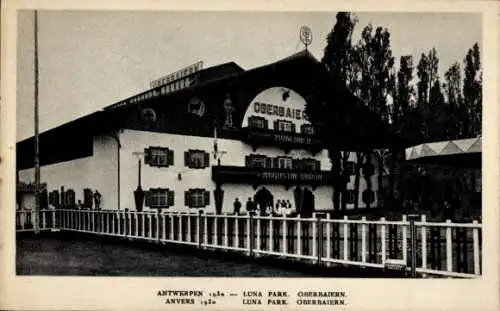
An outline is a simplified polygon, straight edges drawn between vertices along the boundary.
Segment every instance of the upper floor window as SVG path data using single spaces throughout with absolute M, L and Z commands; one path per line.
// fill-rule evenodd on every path
M 174 158 L 173 151 L 167 148 L 157 147 L 150 147 L 145 149 L 144 153 L 145 157 L 144 162 L 150 166 L 167 167 L 174 164 Z
M 290 121 L 280 120 L 276 120 L 274 123 L 274 129 L 278 131 L 287 132 L 295 132 L 295 125 L 294 123 Z
M 293 167 L 293 159 L 291 158 L 282 157 L 278 158 L 278 168 L 283 169 L 292 169 Z
M 268 127 L 268 122 L 264 117 L 252 116 L 248 118 L 248 126 L 250 127 L 263 129 L 267 129 Z
M 301 133 L 307 135 L 314 135 L 315 133 L 315 129 L 313 125 L 309 124 L 302 124 L 301 127 Z
M 190 168 L 204 168 L 209 166 L 210 165 L 210 161 L 209 154 L 206 152 L 202 150 L 189 150 L 184 153 L 185 165 L 186 166 Z
M 249 167 L 269 168 L 273 167 L 272 166 L 271 162 L 271 158 L 269 158 L 263 155 L 250 155 L 245 157 L 246 166 Z
M 151 208 L 167 208 L 174 205 L 174 192 L 168 189 L 164 188 L 152 188 L 146 193 L 145 200 L 145 205 Z
M 320 170 L 320 161 L 313 159 L 304 159 L 302 160 L 304 169 L 309 170 Z
M 185 191 L 185 205 L 188 206 L 192 208 L 199 208 L 204 207 L 210 204 L 210 192 L 205 190 L 206 189 L 190 189 L 187 191 Z

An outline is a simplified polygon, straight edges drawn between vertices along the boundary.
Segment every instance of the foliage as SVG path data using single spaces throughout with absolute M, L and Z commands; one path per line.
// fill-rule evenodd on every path
M 397 73 L 395 66 L 395 59 L 392 53 L 389 30 L 379 26 L 374 28 L 370 23 L 362 28 L 359 42 L 352 44 L 351 39 L 358 21 L 354 14 L 340 11 L 336 16 L 336 23 L 328 36 L 322 62 L 330 73 L 339 80 L 373 112 L 392 127 L 393 131 L 403 138 L 408 146 L 425 142 L 475 137 L 481 133 L 482 95 L 482 75 L 479 46 L 476 42 L 468 51 L 463 60 L 465 66 L 463 71 L 458 61 L 448 68 L 442 80 L 439 76 L 439 55 L 435 48 L 421 55 L 415 69 L 412 55 L 400 55 Z M 336 147 L 331 136 L 325 138 L 329 147 L 332 169 L 336 182 L 334 186 L 334 205 L 337 210 L 340 206 L 345 207 L 344 201 L 340 204 L 340 194 L 345 193 L 346 183 L 343 168 L 350 154 L 340 152 Z M 327 136 L 337 129 L 330 123 L 332 110 L 328 101 L 309 103 L 307 109 L 312 116 L 311 121 L 322 127 Z M 360 172 L 363 163 L 372 158 L 373 154 L 369 153 L 356 152 L 355 190 L 359 190 Z M 416 179 L 422 169 L 406 167 L 408 179 Z M 395 168 L 392 152 L 390 166 L 391 178 L 393 178 Z M 380 168 L 383 164 L 383 157 L 376 157 Z M 395 181 L 391 180 L 389 189 L 393 190 Z M 355 208 L 359 205 L 355 197 Z M 383 184 L 379 178 L 379 185 Z

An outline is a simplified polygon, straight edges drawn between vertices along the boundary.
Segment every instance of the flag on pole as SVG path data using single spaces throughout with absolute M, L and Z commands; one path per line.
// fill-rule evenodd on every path
M 213 151 L 214 159 L 217 159 L 218 150 L 217 137 L 217 128 L 218 127 L 214 126 L 214 140 Z

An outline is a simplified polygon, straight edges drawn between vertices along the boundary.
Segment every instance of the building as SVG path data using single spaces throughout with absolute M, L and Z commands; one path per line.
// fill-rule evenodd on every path
M 153 82 L 151 89 L 98 111 L 40 134 L 41 181 L 47 184 L 49 202 L 57 206 L 74 204 L 80 200 L 83 205 L 91 206 L 95 189 L 101 194 L 101 208 L 106 209 L 136 209 L 134 192 L 139 186 L 145 191 L 144 210 L 161 207 L 174 211 L 201 209 L 207 212 L 232 212 L 237 198 L 241 203 L 244 212 L 248 198 L 262 206 L 275 205 L 280 199 L 307 216 L 314 211 L 329 211 L 333 210 L 331 165 L 328 154 L 305 112 L 307 102 L 331 101 L 345 117 L 356 119 L 351 128 L 335 133 L 344 148 L 355 148 L 362 144 L 363 148 L 372 148 L 373 139 L 360 140 L 354 129 L 361 128 L 375 136 L 386 137 L 372 127 L 367 113 L 354 96 L 341 87 L 309 52 L 303 51 L 277 62 L 248 70 L 243 69 L 233 62 L 203 69 L 199 63 Z M 375 162 L 366 162 L 366 178 L 361 176 L 359 193 L 354 193 L 354 178 L 352 174 L 347 189 L 347 208 L 352 208 L 355 195 L 359 197 L 359 208 L 377 206 L 377 170 Z M 33 137 L 17 143 L 17 166 L 20 182 L 33 182 Z M 352 173 L 356 154 L 351 151 L 348 165 Z

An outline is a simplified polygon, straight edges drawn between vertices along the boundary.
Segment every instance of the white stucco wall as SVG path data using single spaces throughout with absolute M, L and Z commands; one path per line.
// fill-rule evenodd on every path
M 116 141 L 111 136 L 95 136 L 93 143 L 93 155 L 88 157 L 49 165 L 41 166 L 40 171 L 41 183 L 47 183 L 47 190 L 50 192 L 54 190 L 60 190 L 62 185 L 65 190 L 72 189 L 75 191 L 75 203 L 79 200 L 83 200 L 83 188 L 90 188 L 94 191 L 97 189 L 102 195 L 101 204 L 101 208 L 112 209 L 116 208 L 117 194 L 117 181 L 116 174 L 117 164 Z M 31 183 L 34 182 L 34 168 L 19 171 L 19 182 Z
M 168 188 L 175 191 L 175 205 L 169 209 L 175 211 L 185 211 L 189 209 L 184 204 L 184 191 L 193 188 L 203 188 L 210 191 L 210 206 L 204 208 L 205 212 L 215 212 L 214 196 L 215 184 L 212 180 L 211 167 L 200 169 L 190 169 L 184 166 L 184 152 L 190 149 L 200 149 L 210 153 L 213 148 L 213 138 L 167 134 L 132 130 L 124 130 L 120 136 L 122 146 L 121 153 L 121 207 L 133 210 L 135 206 L 133 192 L 137 186 L 138 162 L 133 152 L 143 152 L 145 148 L 152 146 L 166 147 L 174 151 L 174 165 L 165 168 L 153 167 L 142 164 L 141 169 L 141 185 L 144 190 L 151 188 Z M 223 139 L 218 138 L 218 150 L 227 152 L 221 159 L 221 165 L 245 166 L 245 156 L 254 153 L 262 154 L 273 157 L 285 154 L 283 150 L 276 147 L 262 147 L 253 152 L 252 147 L 240 141 Z M 242 203 L 242 210 L 248 197 L 252 197 L 260 187 L 255 190 L 251 185 L 237 184 L 223 184 L 224 194 L 223 211 L 232 211 L 234 200 L 237 196 Z M 314 189 L 316 210 L 329 210 L 333 208 L 331 187 L 324 186 Z M 314 155 L 306 151 L 292 151 L 287 155 L 296 158 L 313 158 L 320 161 L 322 170 L 329 170 L 331 166 L 327 151 L 325 150 Z M 276 199 L 288 199 L 293 204 L 293 187 L 287 190 L 282 185 L 265 185 L 273 194 Z M 359 205 L 362 209 L 364 205 L 361 199 L 361 192 L 366 189 L 366 183 L 363 177 L 360 177 L 360 195 Z M 377 177 L 373 174 L 372 181 L 372 191 L 377 191 Z M 354 175 L 347 189 L 354 189 Z M 355 153 L 350 153 L 350 160 L 355 161 L 356 157 Z M 216 162 L 211 155 L 211 165 L 216 165 Z M 178 180 L 178 174 L 182 175 L 182 180 Z M 350 203 L 347 208 L 353 208 Z M 377 205 L 375 200 L 372 206 Z

